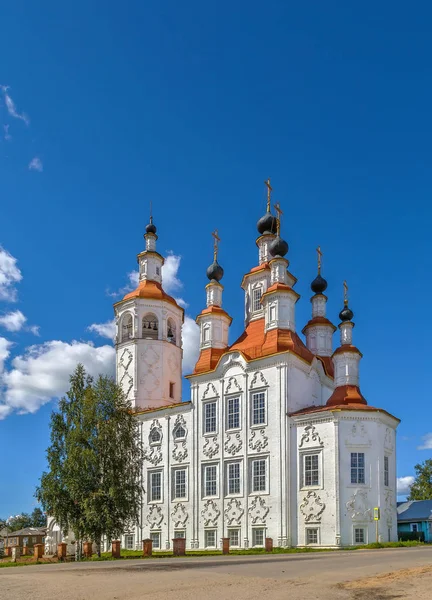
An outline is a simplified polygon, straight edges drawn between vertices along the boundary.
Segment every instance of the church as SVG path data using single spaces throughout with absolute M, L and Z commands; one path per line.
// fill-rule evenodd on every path
M 223 269 L 217 259 L 218 236 L 215 232 L 214 260 L 207 270 L 206 303 L 196 320 L 200 328 L 200 353 L 193 372 L 186 376 L 191 386 L 191 401 L 182 401 L 182 326 L 184 309 L 163 290 L 163 258 L 157 251 L 157 230 L 152 218 L 146 228 L 144 251 L 138 254 L 139 286 L 114 305 L 116 325 L 116 377 L 135 410 L 145 454 L 143 477 L 144 494 L 140 523 L 123 535 L 122 546 L 128 548 L 140 548 L 142 539 L 152 538 L 154 549 L 172 549 L 173 538 L 185 537 L 187 549 L 220 549 L 222 538 L 229 538 L 231 548 L 262 548 L 269 537 L 275 546 L 336 547 L 397 540 L 396 497 L 396 429 L 400 421 L 385 410 L 369 405 L 360 390 L 359 365 L 362 355 L 353 342 L 354 314 L 348 305 L 347 288 L 337 327 L 326 317 L 326 281 L 321 273 L 321 254 L 318 248 L 318 273 L 311 285 L 311 318 L 306 324 L 296 324 L 295 310 L 299 295 L 294 289 L 297 279 L 289 270 L 288 245 L 280 233 L 280 206 L 275 206 L 277 217 L 271 213 L 271 182 L 267 181 L 267 212 L 257 221 L 257 261 L 240 281 L 245 297 L 245 332 L 233 343 L 229 343 L 230 314 L 223 305 Z M 335 350 L 332 342 L 337 328 L 339 341 Z

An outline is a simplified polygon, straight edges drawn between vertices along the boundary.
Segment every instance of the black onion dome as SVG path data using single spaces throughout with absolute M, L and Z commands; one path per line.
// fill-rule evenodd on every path
M 351 321 L 354 315 L 353 311 L 346 305 L 344 307 L 339 314 L 339 317 L 342 322 Z
M 326 290 L 327 286 L 328 285 L 326 280 L 319 274 L 318 274 L 311 284 L 311 290 L 316 294 L 321 294 Z
M 147 225 L 145 229 L 147 234 L 148 233 L 156 234 L 157 229 L 155 225 L 153 223 L 153 219 L 154 218 L 150 217 L 150 221 Z
M 257 223 L 257 230 L 261 235 L 266 234 L 276 234 L 277 230 L 277 221 L 276 217 L 272 215 L 270 211 L 266 211 L 268 212 L 262 217 L 261 217 Z
M 223 278 L 224 272 L 223 268 L 218 264 L 217 260 L 214 260 L 214 261 L 207 269 L 206 273 L 209 280 L 214 280 L 218 282 Z
M 269 247 L 270 254 L 274 257 L 278 256 L 282 257 L 286 255 L 288 251 L 289 248 L 288 243 L 279 236 L 277 236 L 271 243 Z

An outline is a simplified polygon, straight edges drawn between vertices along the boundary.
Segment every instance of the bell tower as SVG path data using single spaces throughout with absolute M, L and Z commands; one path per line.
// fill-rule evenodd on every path
M 156 227 L 151 216 L 144 237 L 146 249 L 137 256 L 139 268 L 139 283 L 135 290 L 125 295 L 123 299 L 114 305 L 116 325 L 116 379 L 135 409 L 157 408 L 181 402 L 182 345 L 181 332 L 185 311 L 163 290 L 162 282 L 164 259 L 156 250 Z

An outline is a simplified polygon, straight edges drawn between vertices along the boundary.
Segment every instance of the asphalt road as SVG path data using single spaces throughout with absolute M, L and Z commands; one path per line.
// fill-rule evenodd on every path
M 412 569 L 432 564 L 432 547 L 409 548 L 296 554 L 233 556 L 141 560 L 137 559 L 112 562 L 70 563 L 0 569 L 0 599 L 9 600 L 34 599 L 89 600 L 97 597 L 106 600 L 134 600 L 151 596 L 153 600 L 161 599 L 168 600 L 228 598 L 249 599 L 266 597 L 274 599 L 320 598 L 320 600 L 342 598 L 408 598 L 408 595 L 374 595 L 369 591 L 367 596 L 342 590 L 337 584 L 405 569 Z M 417 593 L 416 598 L 423 597 L 421 593 Z M 428 580 L 428 592 L 432 582 Z

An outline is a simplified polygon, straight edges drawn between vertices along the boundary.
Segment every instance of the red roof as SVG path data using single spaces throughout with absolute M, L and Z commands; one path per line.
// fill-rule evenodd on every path
M 319 325 L 325 325 L 329 326 L 334 330 L 332 331 L 336 331 L 337 328 L 325 317 L 319 316 L 312 318 L 305 326 L 302 331 L 304 334 L 308 328 L 312 326 Z
M 178 306 L 177 302 L 163 290 L 161 284 L 155 281 L 148 280 L 144 280 L 139 283 L 137 288 L 133 291 L 125 295 L 121 302 L 131 299 L 137 298 L 141 298 L 163 300 L 168 302 L 174 305 L 178 308 L 184 313 L 184 308 Z
M 313 413 L 317 413 L 329 411 L 353 411 L 376 412 L 382 412 L 399 421 L 396 417 L 387 411 L 382 409 L 376 408 L 375 407 L 363 404 L 339 404 L 341 405 L 327 406 L 312 406 L 289 414 L 289 416 L 296 416 L 305 415 Z

